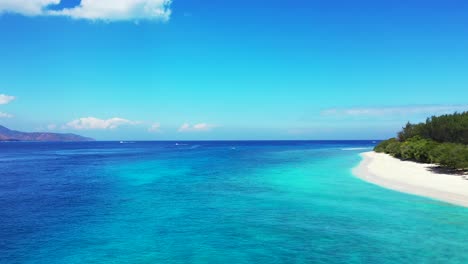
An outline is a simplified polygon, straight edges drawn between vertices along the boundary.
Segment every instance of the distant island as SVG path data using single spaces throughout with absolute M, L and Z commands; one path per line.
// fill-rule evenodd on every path
M 355 175 L 364 180 L 394 190 L 429 197 L 451 203 L 468 207 L 468 112 L 447 115 L 435 116 L 427 119 L 425 123 L 413 124 L 409 123 L 398 133 L 397 137 L 380 142 L 373 151 L 362 153 L 363 160 L 353 171 Z
M 44 141 L 67 142 L 75 142 L 90 141 L 94 141 L 94 139 L 74 134 L 69 133 L 65 134 L 60 133 L 38 132 L 33 132 L 31 133 L 12 130 L 0 125 L 0 141 Z

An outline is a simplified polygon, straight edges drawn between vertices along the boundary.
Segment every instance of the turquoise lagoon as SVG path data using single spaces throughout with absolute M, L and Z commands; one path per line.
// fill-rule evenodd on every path
M 362 181 L 352 175 L 351 171 L 360 161 L 359 152 L 372 149 L 373 141 L 213 141 L 209 142 L 138 142 L 38 143 L 13 142 L 0 144 L 0 263 L 292 263 L 468 263 L 468 209 L 421 197 L 395 192 Z

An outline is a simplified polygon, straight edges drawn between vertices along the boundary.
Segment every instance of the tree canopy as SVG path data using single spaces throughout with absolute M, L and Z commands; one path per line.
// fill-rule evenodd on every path
M 444 167 L 466 171 L 468 168 L 468 112 L 464 112 L 447 115 L 429 117 L 424 123 L 415 124 L 407 123 L 397 135 L 397 138 L 392 138 L 381 142 L 373 149 L 377 152 L 387 153 L 395 157 L 406 160 L 412 160 L 420 162 L 437 164 Z

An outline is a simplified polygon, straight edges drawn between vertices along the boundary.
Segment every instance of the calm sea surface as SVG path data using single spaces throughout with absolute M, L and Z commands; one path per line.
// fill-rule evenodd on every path
M 468 263 L 468 209 L 425 198 L 390 191 L 359 180 L 352 175 L 351 169 L 360 162 L 359 153 L 373 147 L 372 141 L 312 141 L 232 142 L 131 142 L 123 144 L 115 142 L 63 143 L 0 143 L 0 263 L 281 263 Z

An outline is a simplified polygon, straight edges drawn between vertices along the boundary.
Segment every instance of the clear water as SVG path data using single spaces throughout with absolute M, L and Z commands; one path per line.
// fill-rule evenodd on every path
M 351 169 L 360 162 L 359 152 L 373 145 L 371 141 L 328 142 L 307 141 L 289 142 L 173 142 L 137 142 L 129 145 L 115 142 L 65 143 L 0 143 L 0 263 L 468 263 L 468 209 L 425 198 L 390 191 L 359 180 L 351 174 Z

